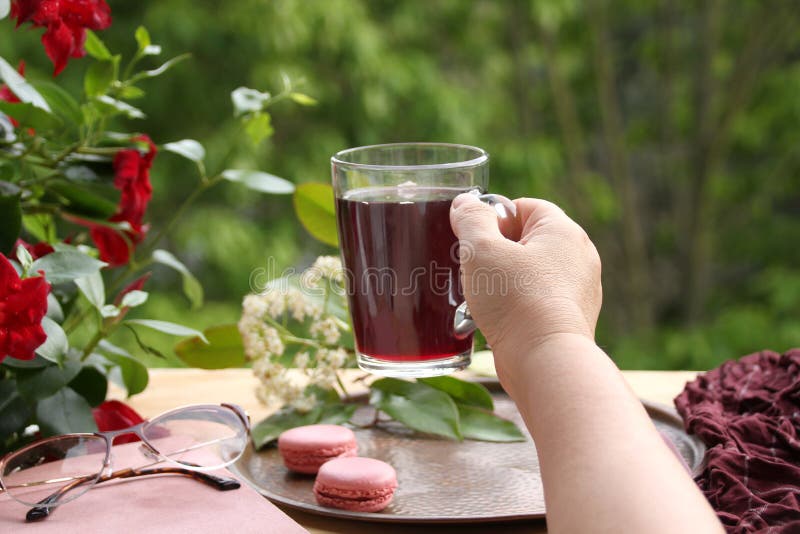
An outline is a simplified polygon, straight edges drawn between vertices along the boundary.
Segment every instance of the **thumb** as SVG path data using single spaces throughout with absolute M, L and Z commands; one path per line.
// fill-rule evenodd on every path
M 493 208 L 479 200 L 475 195 L 468 193 L 462 193 L 453 200 L 450 213 L 450 220 L 453 231 L 461 242 L 469 242 L 475 244 L 489 240 L 504 239 L 498 224 L 498 216 Z

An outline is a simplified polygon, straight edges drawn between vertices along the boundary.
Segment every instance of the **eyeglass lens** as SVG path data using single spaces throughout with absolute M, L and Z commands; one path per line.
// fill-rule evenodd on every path
M 33 505 L 69 483 L 84 480 L 61 501 L 67 502 L 81 495 L 92 486 L 102 472 L 107 451 L 106 441 L 103 437 L 91 435 L 83 436 L 66 436 L 47 440 L 24 448 L 8 458 L 0 476 L 9 496 L 24 504 Z
M 155 418 L 143 427 L 142 434 L 151 446 L 163 456 L 177 463 L 196 468 L 214 469 L 223 467 L 237 460 L 244 450 L 247 442 L 247 429 L 234 411 L 225 408 L 213 406 L 194 406 L 168 412 Z
M 105 438 L 97 435 L 67 436 L 51 438 L 24 448 L 8 457 L 0 475 L 9 496 L 26 505 L 34 505 L 70 484 L 68 491 L 58 501 L 59 505 L 78 497 L 91 487 L 102 474 L 107 450 Z M 161 415 L 142 425 L 141 434 L 152 448 L 163 457 L 194 470 L 212 470 L 230 465 L 241 456 L 246 446 L 248 437 L 247 428 L 233 410 L 222 406 L 200 405 L 177 409 Z

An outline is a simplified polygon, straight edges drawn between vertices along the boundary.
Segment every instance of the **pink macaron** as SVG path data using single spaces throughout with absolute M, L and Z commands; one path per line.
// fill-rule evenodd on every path
M 342 426 L 326 424 L 319 424 L 297 427 L 283 432 L 278 439 L 278 448 L 285 466 L 289 469 L 298 473 L 313 474 L 326 462 L 335 458 L 356 456 L 357 446 L 355 435 L 350 429 Z
M 313 488 L 316 499 L 320 505 L 358 512 L 377 512 L 385 508 L 391 501 L 397 485 L 396 472 L 392 466 L 377 459 L 358 457 L 345 457 L 326 462 L 319 470 Z

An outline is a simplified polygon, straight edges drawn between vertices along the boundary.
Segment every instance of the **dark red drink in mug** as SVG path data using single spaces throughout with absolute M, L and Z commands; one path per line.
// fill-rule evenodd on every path
M 453 198 L 463 192 L 484 192 L 488 184 L 488 155 L 481 149 L 469 146 L 433 143 L 404 143 L 356 148 L 340 152 L 331 159 L 339 237 L 359 366 L 368 371 L 389 376 L 429 376 L 445 374 L 468 366 L 472 351 L 472 328 L 456 325 L 464 320 L 465 308 L 459 272 L 459 246 L 450 224 L 449 211 Z M 500 198 L 495 195 L 482 195 L 491 203 Z

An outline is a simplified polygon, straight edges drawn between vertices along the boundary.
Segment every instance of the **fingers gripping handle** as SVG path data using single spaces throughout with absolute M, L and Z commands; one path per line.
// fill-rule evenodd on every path
M 475 195 L 483 202 L 493 207 L 499 219 L 505 219 L 511 217 L 516 217 L 516 206 L 511 200 L 504 196 L 493 194 L 482 194 L 477 190 L 473 190 L 469 192 Z M 470 313 L 469 308 L 466 302 L 462 302 L 456 309 L 453 326 L 455 338 L 463 339 L 472 334 L 476 328 L 475 323 Z

